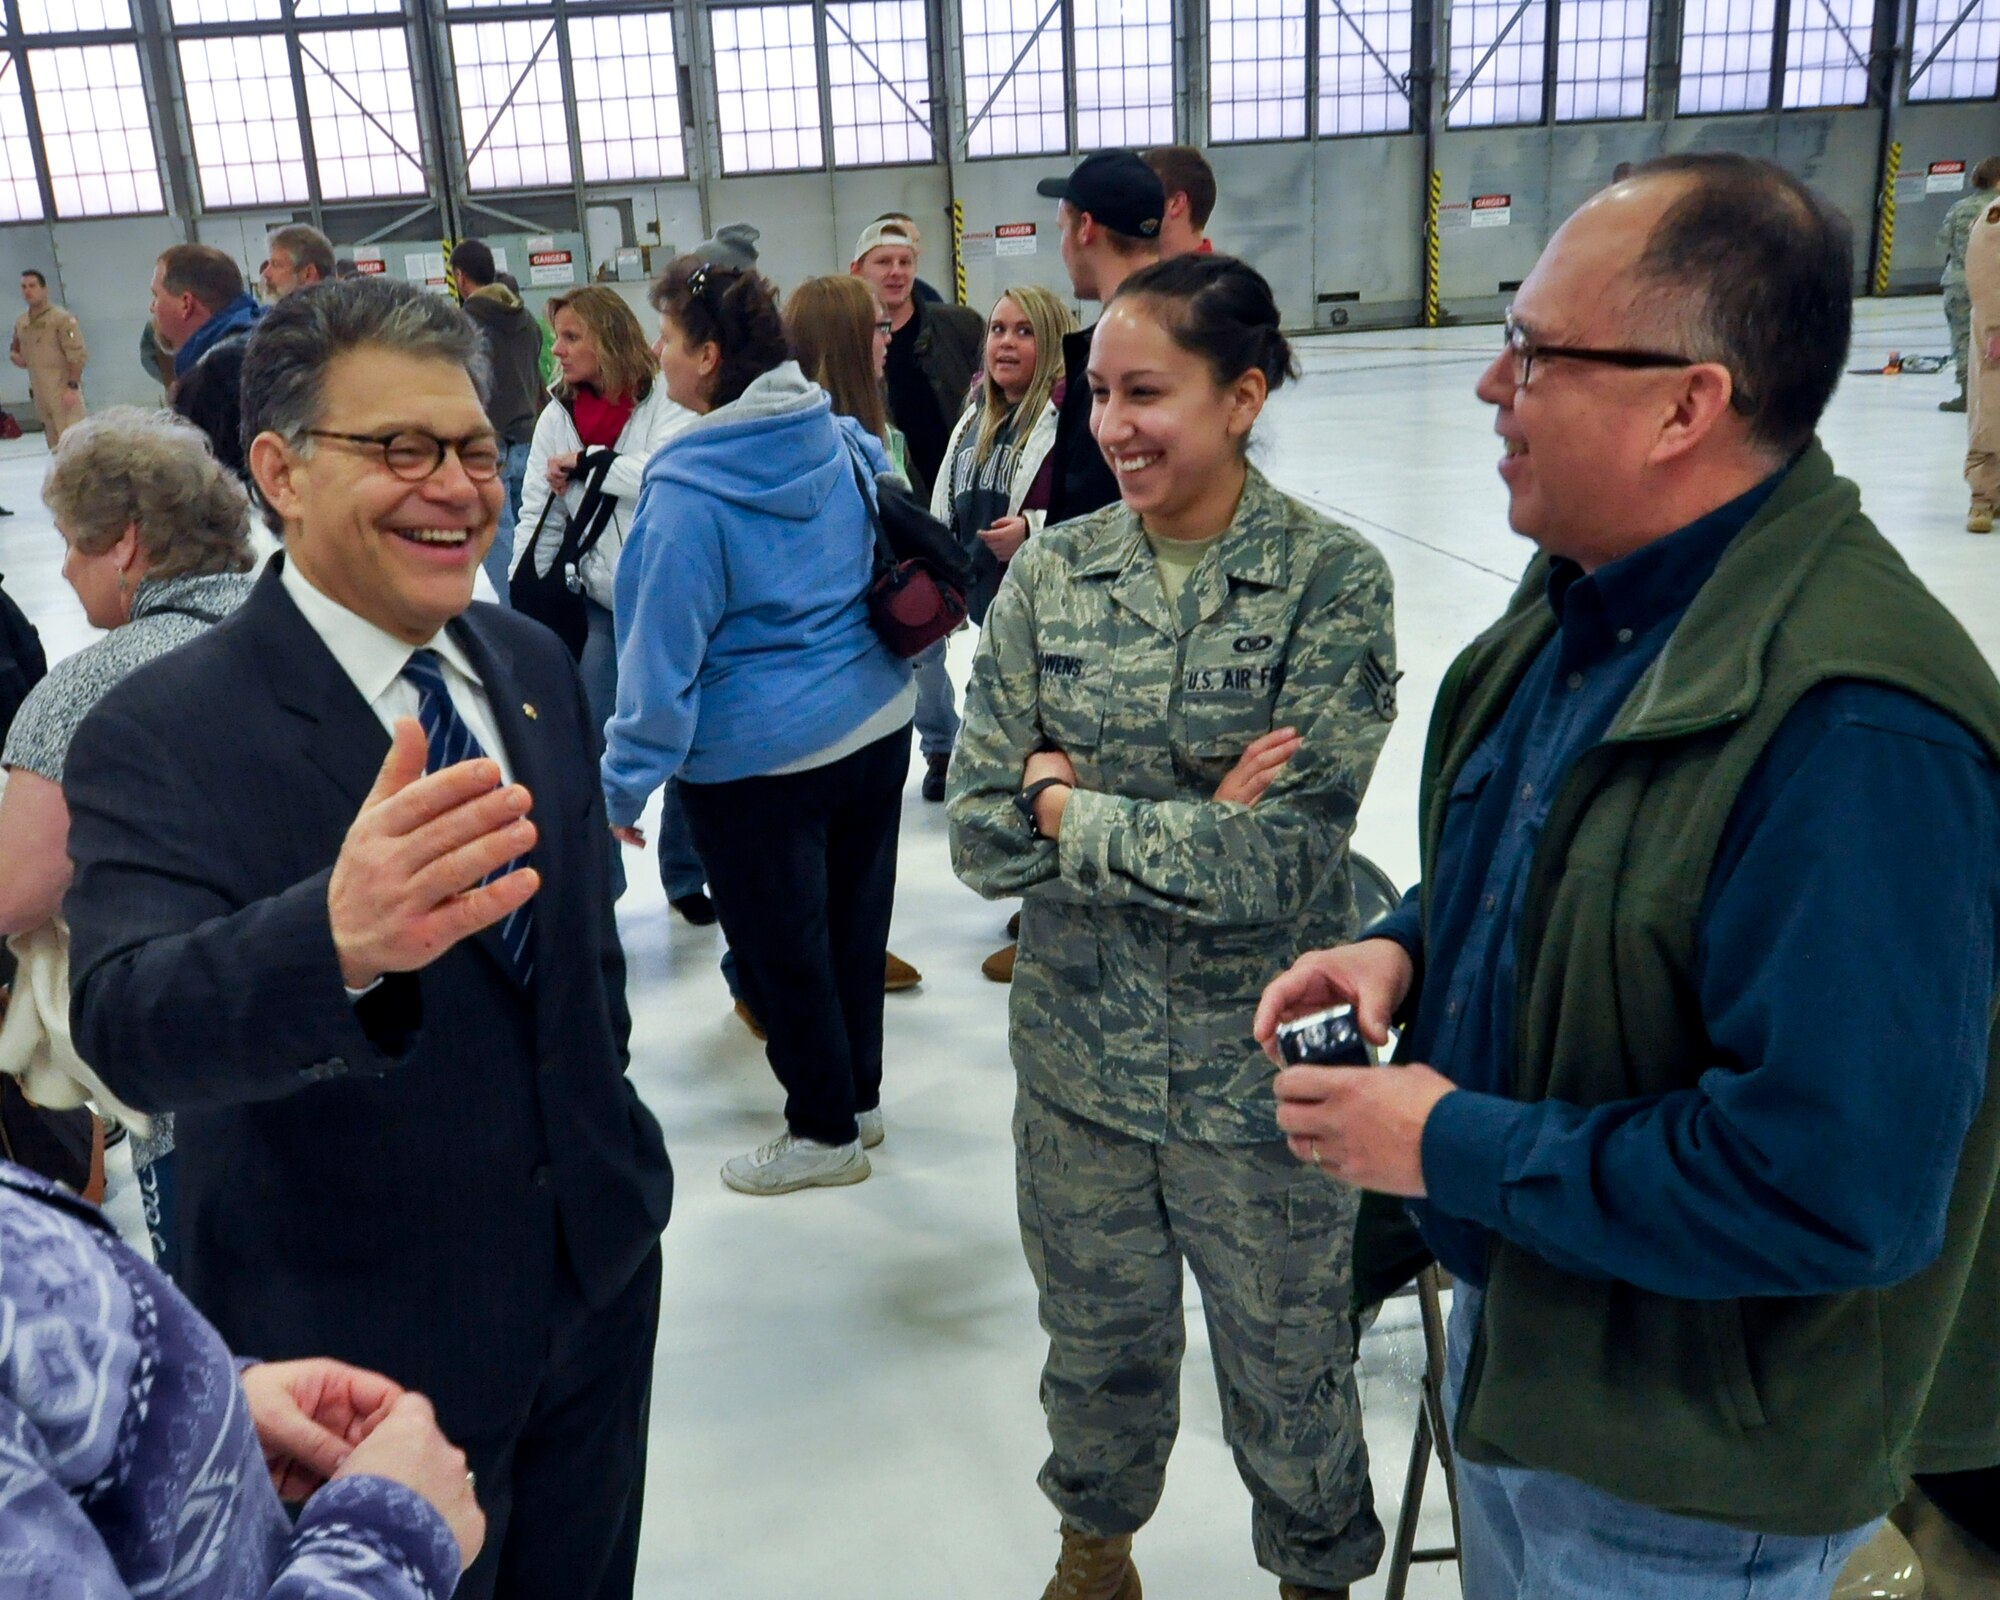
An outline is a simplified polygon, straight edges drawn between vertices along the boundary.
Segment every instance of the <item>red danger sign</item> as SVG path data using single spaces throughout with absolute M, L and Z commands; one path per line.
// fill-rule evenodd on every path
M 1965 172 L 1967 163 L 1963 160 L 1942 160 L 1929 163 L 1927 171 L 1930 175 L 1960 174 Z
M 1030 222 L 1020 223 L 997 225 L 994 231 L 996 238 L 1024 238 L 1036 236 L 1037 224 Z
M 1511 194 L 1477 196 L 1472 199 L 1471 206 L 1474 211 L 1495 210 L 1503 210 L 1511 208 Z
M 357 257 L 354 263 L 358 275 L 379 275 L 386 273 L 386 262 L 380 258 Z
M 530 253 L 530 266 L 557 266 L 568 265 L 572 259 L 571 252 L 566 250 Z

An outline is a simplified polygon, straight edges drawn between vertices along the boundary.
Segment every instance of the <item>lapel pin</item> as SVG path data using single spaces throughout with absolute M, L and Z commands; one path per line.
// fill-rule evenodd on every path
M 522 705 L 522 710 L 526 717 L 533 720 L 538 718 L 538 713 L 534 705 L 525 701 Z

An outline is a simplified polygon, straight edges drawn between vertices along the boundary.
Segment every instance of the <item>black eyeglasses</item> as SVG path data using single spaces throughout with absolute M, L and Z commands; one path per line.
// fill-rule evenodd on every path
M 1627 350 L 1548 345 L 1539 343 L 1531 333 L 1516 322 L 1510 310 L 1505 318 L 1505 346 L 1513 358 L 1516 387 L 1525 387 L 1529 382 L 1537 361 L 1546 358 L 1560 358 L 1630 369 L 1684 369 L 1701 364 L 1685 356 L 1645 350 Z
M 380 449 L 385 465 L 392 474 L 403 481 L 420 482 L 434 475 L 443 465 L 448 453 L 455 453 L 466 476 L 476 482 L 489 482 L 500 475 L 503 453 L 497 440 L 487 433 L 454 440 L 443 439 L 424 431 L 406 430 L 384 435 L 365 435 L 318 429 L 305 429 L 306 436 Z

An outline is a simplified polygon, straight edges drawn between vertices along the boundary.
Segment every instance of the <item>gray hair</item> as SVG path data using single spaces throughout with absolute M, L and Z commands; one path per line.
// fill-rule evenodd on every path
M 41 493 L 66 539 L 86 554 L 103 554 L 135 523 L 151 577 L 247 572 L 252 565 L 246 498 L 236 479 L 217 460 L 204 433 L 171 412 L 119 405 L 93 414 L 65 430 Z
M 295 271 L 311 266 L 317 268 L 321 282 L 335 277 L 334 249 L 329 238 L 316 228 L 303 224 L 292 224 L 278 229 L 269 236 L 267 248 L 273 250 L 282 249 L 289 258 Z
M 335 359 L 351 350 L 370 346 L 399 354 L 451 362 L 466 370 L 483 404 L 490 389 L 490 360 L 477 327 L 452 301 L 405 283 L 368 276 L 313 285 L 283 298 L 259 319 L 246 347 L 241 380 L 241 437 L 246 457 L 253 439 L 270 431 L 301 450 L 311 447 L 306 434 L 320 419 L 325 374 Z M 267 525 L 282 533 L 281 518 L 259 499 Z

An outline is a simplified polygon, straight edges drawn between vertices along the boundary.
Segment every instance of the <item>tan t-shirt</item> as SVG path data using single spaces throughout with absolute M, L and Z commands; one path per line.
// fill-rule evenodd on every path
M 1163 589 L 1170 607 L 1177 605 L 1178 595 L 1187 579 L 1205 555 L 1224 535 L 1219 534 L 1203 540 L 1192 541 L 1164 538 L 1149 533 L 1145 536 L 1153 553 Z

